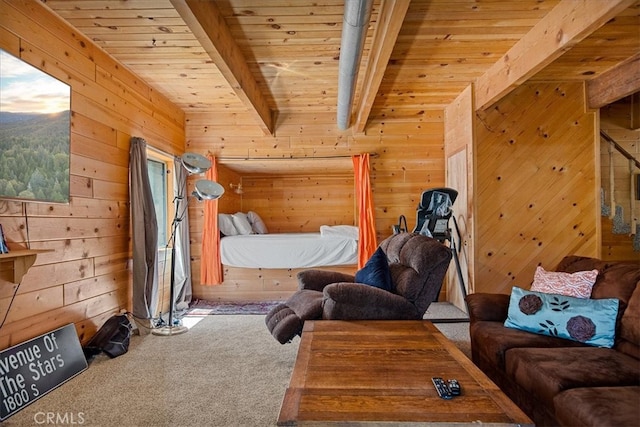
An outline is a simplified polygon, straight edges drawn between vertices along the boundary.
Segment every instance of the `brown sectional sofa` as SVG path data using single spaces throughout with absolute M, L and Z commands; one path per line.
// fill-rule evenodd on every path
M 493 380 L 537 425 L 584 426 L 640 426 L 640 262 L 607 262 L 588 257 L 568 256 L 561 261 L 556 270 L 570 273 L 595 269 L 599 271 L 591 296 L 592 299 L 615 298 L 620 300 L 613 348 L 600 348 L 565 339 L 503 327 L 507 315 L 510 295 L 478 293 L 467 296 L 470 319 L 470 332 L 473 362 Z

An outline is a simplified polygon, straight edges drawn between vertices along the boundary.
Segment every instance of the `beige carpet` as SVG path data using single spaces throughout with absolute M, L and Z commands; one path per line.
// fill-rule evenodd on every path
M 112 427 L 159 426 L 175 427 L 186 426 L 194 427 L 217 426 L 250 427 L 275 425 L 283 396 L 294 364 L 299 340 L 297 336 L 291 344 L 280 345 L 265 328 L 263 315 L 215 315 L 199 318 L 191 317 L 184 322 L 200 320 L 185 334 L 168 337 L 149 335 L 133 337 L 128 353 L 112 360 L 102 355 L 93 360 L 87 370 L 3 422 L 3 426 L 36 426 L 56 424 L 43 422 L 47 416 L 58 420 L 57 424 Z M 443 324 L 437 326 L 448 329 L 455 342 L 465 351 L 465 334 L 468 324 Z
M 471 352 L 469 332 L 469 322 L 448 323 L 444 322 L 434 323 L 440 331 L 471 359 Z M 468 319 L 468 314 L 449 303 L 443 302 L 441 303 L 432 303 L 425 314 L 424 319 Z

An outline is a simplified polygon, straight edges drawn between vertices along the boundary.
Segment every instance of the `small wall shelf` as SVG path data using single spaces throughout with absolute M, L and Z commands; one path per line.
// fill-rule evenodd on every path
M 16 284 L 21 282 L 23 277 L 29 269 L 35 262 L 37 254 L 51 252 L 54 250 L 26 249 L 15 249 L 17 250 L 12 250 L 8 253 L 4 254 L 0 254 L 0 263 L 12 263 L 10 279 L 11 282 Z

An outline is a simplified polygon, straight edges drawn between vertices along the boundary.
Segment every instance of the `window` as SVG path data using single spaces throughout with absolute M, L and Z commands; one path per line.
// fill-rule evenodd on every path
M 170 239 L 171 217 L 173 209 L 172 202 L 172 196 L 173 186 L 170 177 L 170 173 L 173 163 L 172 158 L 162 156 L 152 151 L 148 151 L 148 155 L 147 162 L 150 185 L 154 203 L 158 226 L 158 248 L 161 249 L 167 247 L 169 237 Z
M 154 149 L 147 149 L 147 164 L 149 180 L 157 219 L 158 231 L 158 280 L 159 286 L 157 316 L 168 310 L 170 297 L 171 257 L 172 250 L 169 245 L 173 246 L 172 237 L 172 223 L 174 216 L 174 188 L 173 179 L 174 157 L 163 154 Z

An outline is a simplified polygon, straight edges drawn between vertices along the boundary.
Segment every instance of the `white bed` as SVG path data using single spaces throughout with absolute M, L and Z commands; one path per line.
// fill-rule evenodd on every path
M 244 268 L 261 268 L 270 269 L 309 268 L 326 266 L 352 265 L 357 263 L 358 241 L 351 236 L 332 232 L 322 228 L 320 233 L 293 233 L 253 234 L 229 236 L 223 237 L 220 243 L 221 261 L 223 265 Z

